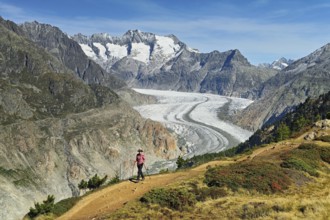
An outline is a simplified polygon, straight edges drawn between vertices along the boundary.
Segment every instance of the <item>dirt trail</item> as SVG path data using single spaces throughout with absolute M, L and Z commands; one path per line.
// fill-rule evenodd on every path
M 138 183 L 127 181 L 102 189 L 85 197 L 81 200 L 70 210 L 57 219 L 60 220 L 78 220 L 97 219 L 110 213 L 120 208 L 128 202 L 138 198 L 153 188 L 165 186 L 175 182 L 189 179 L 201 175 L 205 172 L 207 166 L 220 165 L 226 165 L 237 162 L 244 161 L 256 160 L 260 159 L 265 160 L 269 160 L 275 162 L 280 154 L 291 149 L 298 147 L 301 142 L 296 140 L 289 140 L 278 143 L 270 144 L 266 147 L 254 150 L 251 155 L 244 155 L 235 159 L 219 161 L 213 161 L 192 169 L 179 172 L 150 176 L 146 177 L 146 180 Z
M 129 181 L 125 181 L 121 183 L 105 188 L 97 192 L 91 194 L 85 197 L 76 204 L 73 208 L 63 215 L 56 219 L 61 220 L 79 220 L 96 219 L 118 209 L 123 206 L 127 202 L 138 198 L 153 188 L 168 185 L 168 184 L 198 176 L 203 173 L 208 165 L 217 165 L 221 164 L 223 165 L 228 164 L 233 162 L 230 161 L 212 161 L 212 162 L 205 164 L 190 170 L 180 172 L 165 174 L 160 175 L 148 176 L 145 180 L 138 183 L 134 183 Z

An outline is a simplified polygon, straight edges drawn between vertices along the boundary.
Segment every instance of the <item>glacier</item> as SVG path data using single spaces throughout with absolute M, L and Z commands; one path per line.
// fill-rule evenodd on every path
M 253 102 L 252 100 L 232 97 L 221 96 L 213 94 L 201 93 L 194 93 L 147 89 L 133 89 L 139 93 L 155 96 L 158 100 L 156 104 L 143 105 L 134 107 L 142 116 L 163 123 L 169 129 L 173 131 L 183 143 L 179 144 L 182 151 L 182 157 L 187 158 L 208 153 L 219 152 L 234 146 L 248 139 L 253 133 L 243 129 L 227 121 L 220 120 L 218 116 L 219 111 L 225 106 L 225 104 L 229 105 L 229 112 L 233 112 L 245 108 Z M 162 167 L 167 166 L 176 166 L 168 161 L 158 165 Z

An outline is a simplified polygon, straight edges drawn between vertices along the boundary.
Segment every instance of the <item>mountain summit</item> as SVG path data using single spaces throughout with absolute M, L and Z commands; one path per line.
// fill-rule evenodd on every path
M 294 62 L 295 61 L 291 59 L 287 59 L 283 57 L 280 58 L 280 59 L 273 61 L 270 65 L 269 63 L 265 63 L 258 65 L 261 67 L 271 68 L 277 70 L 281 70 L 285 68 Z

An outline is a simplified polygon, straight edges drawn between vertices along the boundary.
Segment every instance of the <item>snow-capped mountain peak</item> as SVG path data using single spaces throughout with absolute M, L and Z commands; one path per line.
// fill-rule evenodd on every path
M 184 44 L 179 41 L 174 35 L 165 36 L 161 36 L 146 32 L 142 32 L 139 30 L 129 30 L 121 37 L 113 37 L 106 33 L 94 34 L 90 37 L 87 37 L 80 34 L 73 36 L 73 37 L 80 45 L 86 55 L 94 60 L 102 66 L 106 68 L 106 67 L 110 66 L 120 59 L 127 57 L 143 63 L 153 68 L 156 66 L 161 66 L 170 59 L 176 56 L 179 51 L 183 48 Z
M 290 65 L 290 64 L 294 62 L 295 61 L 291 59 L 287 59 L 283 57 L 281 57 L 281 58 L 272 62 L 271 64 L 267 63 L 260 64 L 259 66 L 273 69 L 277 70 L 281 70 L 285 68 Z

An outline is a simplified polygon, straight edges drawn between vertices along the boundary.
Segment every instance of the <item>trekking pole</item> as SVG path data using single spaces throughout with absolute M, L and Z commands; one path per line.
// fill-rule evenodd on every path
M 134 169 L 135 165 L 135 161 L 133 164 L 132 170 L 132 174 L 131 178 L 133 178 Z
M 146 168 L 146 173 L 149 178 L 150 180 L 151 178 L 149 174 L 147 166 L 144 164 L 145 170 Z

